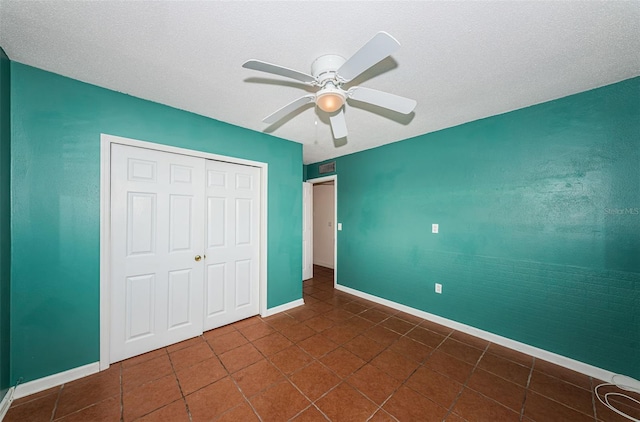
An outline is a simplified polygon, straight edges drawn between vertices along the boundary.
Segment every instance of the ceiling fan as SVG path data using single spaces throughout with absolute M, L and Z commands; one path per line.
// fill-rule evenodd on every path
M 348 59 L 332 54 L 320 56 L 311 65 L 311 75 L 281 66 L 258 60 L 250 59 L 241 66 L 248 69 L 256 70 L 294 79 L 319 88 L 315 94 L 309 94 L 296 99 L 263 119 L 263 122 L 270 124 L 276 122 L 292 112 L 307 104 L 314 102 L 320 110 L 328 113 L 334 138 L 339 139 L 347 136 L 347 130 L 343 107 L 347 99 L 371 104 L 404 114 L 412 113 L 417 103 L 415 100 L 368 88 L 356 86 L 344 90 L 343 85 L 351 81 L 368 69 L 393 53 L 400 47 L 399 42 L 386 32 L 379 32 Z

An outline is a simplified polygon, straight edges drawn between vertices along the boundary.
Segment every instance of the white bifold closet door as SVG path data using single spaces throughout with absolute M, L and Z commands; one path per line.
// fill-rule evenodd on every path
M 203 332 L 259 313 L 260 168 L 252 167 L 142 148 L 113 144 L 111 152 L 111 308 L 110 362 L 115 362 L 199 335 Z
M 259 247 L 260 225 L 260 168 L 207 160 L 206 167 L 206 225 L 205 316 L 204 329 L 209 330 L 255 315 L 259 313 Z

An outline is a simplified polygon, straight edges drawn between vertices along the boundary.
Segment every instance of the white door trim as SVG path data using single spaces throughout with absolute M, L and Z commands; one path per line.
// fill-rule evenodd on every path
M 313 263 L 314 259 L 313 236 L 313 213 L 313 184 L 308 182 L 303 182 L 303 261 L 302 280 L 304 281 L 313 277 Z
M 111 174 L 110 170 L 111 156 L 111 144 L 115 143 L 125 145 L 203 158 L 207 159 L 257 167 L 261 169 L 260 231 L 259 310 L 261 315 L 267 315 L 267 215 L 268 193 L 268 164 L 260 162 L 159 144 L 105 134 L 101 134 L 100 159 L 100 370 L 108 369 L 110 362 L 109 356 L 110 344 L 110 305 L 111 288 L 110 260 L 111 238 L 110 213 L 111 205 L 110 200 Z
M 329 181 L 334 181 L 334 245 L 334 287 L 337 285 L 338 275 L 337 256 L 338 258 L 338 235 L 337 231 L 338 223 L 337 211 L 338 205 L 338 175 L 332 175 L 306 180 L 306 182 L 314 184 L 321 183 Z

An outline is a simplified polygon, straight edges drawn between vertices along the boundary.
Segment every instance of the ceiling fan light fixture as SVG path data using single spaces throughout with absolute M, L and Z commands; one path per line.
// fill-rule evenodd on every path
M 410 114 L 416 108 L 416 101 L 411 99 L 377 90 L 356 86 L 352 86 L 347 90 L 343 89 L 343 85 L 351 82 L 365 71 L 391 55 L 400 47 L 399 42 L 386 32 L 379 32 L 347 60 L 338 55 L 332 54 L 320 56 L 311 65 L 311 75 L 271 63 L 253 59 L 246 61 L 242 67 L 282 76 L 303 82 L 318 89 L 317 93 L 310 93 L 299 98 L 282 107 L 263 119 L 264 123 L 273 124 L 295 111 L 312 102 L 322 111 L 329 114 L 329 121 L 334 139 L 342 139 L 348 136 L 343 108 L 347 99 L 380 107 L 403 114 Z
M 325 88 L 317 93 L 316 98 L 316 103 L 319 108 L 324 111 L 328 113 L 332 113 L 337 111 L 344 105 L 346 97 L 344 93 L 338 89 L 332 88 Z

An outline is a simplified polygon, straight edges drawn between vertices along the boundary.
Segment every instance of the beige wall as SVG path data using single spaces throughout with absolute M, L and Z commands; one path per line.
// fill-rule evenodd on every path
M 314 185 L 313 190 L 313 260 L 314 264 L 330 268 L 334 268 L 334 228 L 335 224 L 334 217 L 335 204 L 334 185 Z

